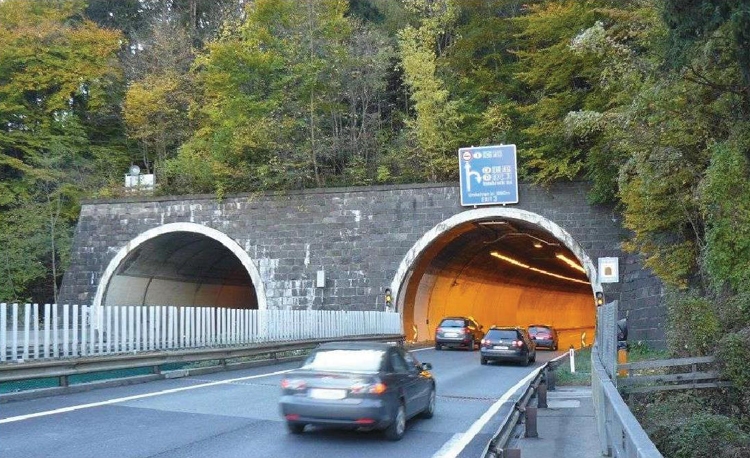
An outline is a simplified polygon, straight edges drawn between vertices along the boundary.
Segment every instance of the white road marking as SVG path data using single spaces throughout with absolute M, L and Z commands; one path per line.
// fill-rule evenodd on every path
M 443 445 L 432 457 L 436 457 L 447 456 L 448 451 L 452 449 L 457 442 L 460 441 L 464 433 L 456 433 L 446 442 Z
M 431 458 L 456 458 L 469 442 L 475 437 L 507 401 L 522 387 L 536 376 L 543 366 L 540 366 L 532 371 L 507 391 L 478 419 L 472 424 L 466 432 L 456 434 L 435 453 Z M 555 361 L 567 355 L 563 354 L 549 361 Z
M 262 374 L 217 381 L 177 388 L 163 390 L 155 392 L 110 399 L 103 401 L 66 407 L 52 410 L 17 416 L 0 419 L 0 424 L 10 423 L 34 418 L 69 412 L 79 410 L 101 406 L 108 405 L 174 393 L 213 386 L 228 384 L 235 382 L 277 375 L 287 373 L 294 369 L 285 370 Z

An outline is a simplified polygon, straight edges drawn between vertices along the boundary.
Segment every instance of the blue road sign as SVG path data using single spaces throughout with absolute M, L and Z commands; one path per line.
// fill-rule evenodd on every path
M 518 203 L 518 187 L 517 172 L 516 149 L 515 145 L 491 146 L 463 148 L 459 149 L 460 184 L 461 192 L 461 206 L 467 206 L 510 204 Z

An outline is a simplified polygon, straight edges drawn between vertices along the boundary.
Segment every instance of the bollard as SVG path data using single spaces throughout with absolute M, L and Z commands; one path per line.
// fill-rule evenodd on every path
M 525 438 L 534 438 L 538 437 L 537 424 L 537 408 L 527 406 L 524 411 L 525 417 Z
M 548 392 L 549 391 L 555 391 L 556 387 L 556 379 L 555 370 L 553 369 L 547 371 L 546 383 Z
M 548 408 L 547 399 L 547 386 L 545 382 L 540 383 L 537 389 L 537 408 Z
M 575 351 L 573 346 L 571 344 L 569 351 L 570 371 L 571 373 L 575 373 Z

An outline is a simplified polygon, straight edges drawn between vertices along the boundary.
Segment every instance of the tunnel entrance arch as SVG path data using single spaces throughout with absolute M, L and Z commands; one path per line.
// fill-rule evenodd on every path
M 397 311 L 401 312 L 407 339 L 431 340 L 441 316 L 472 316 L 487 328 L 492 325 L 517 325 L 548 324 L 564 330 L 561 345 L 580 345 L 580 337 L 588 335 L 588 343 L 592 341 L 595 321 L 595 294 L 602 290 L 594 263 L 572 236 L 556 223 L 541 215 L 520 209 L 504 207 L 491 207 L 464 211 L 437 224 L 414 244 L 402 260 L 391 284 Z
M 123 246 L 107 265 L 97 288 L 93 305 L 187 305 L 266 309 L 266 299 L 263 282 L 255 265 L 242 247 L 230 237 L 218 230 L 195 223 L 169 223 L 143 232 Z

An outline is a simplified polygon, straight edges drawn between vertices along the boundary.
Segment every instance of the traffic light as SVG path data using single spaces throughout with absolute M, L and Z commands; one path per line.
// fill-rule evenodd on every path
M 385 299 L 386 307 L 388 307 L 390 308 L 392 304 L 392 299 L 391 292 L 390 288 L 386 288 L 385 293 Z
M 597 306 L 600 306 L 604 304 L 604 297 L 603 292 L 596 292 L 596 302 Z

